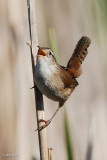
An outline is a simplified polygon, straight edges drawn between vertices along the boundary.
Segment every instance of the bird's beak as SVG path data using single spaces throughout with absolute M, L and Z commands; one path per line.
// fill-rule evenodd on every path
M 38 53 L 38 55 L 46 56 L 46 54 L 40 46 L 36 46 L 39 48 Z

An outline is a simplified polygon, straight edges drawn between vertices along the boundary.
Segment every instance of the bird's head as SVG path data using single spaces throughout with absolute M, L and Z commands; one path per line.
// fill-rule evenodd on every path
M 38 60 L 42 61 L 40 60 L 44 61 L 49 64 L 53 64 L 57 63 L 56 60 L 56 59 L 53 52 L 50 48 L 42 47 L 38 46 L 39 50 L 38 49 L 37 60 Z

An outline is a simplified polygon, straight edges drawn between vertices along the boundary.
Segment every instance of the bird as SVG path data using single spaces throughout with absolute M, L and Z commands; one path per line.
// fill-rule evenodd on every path
M 76 80 L 82 73 L 82 63 L 87 55 L 88 54 L 88 50 L 87 50 L 91 42 L 90 38 L 86 36 L 83 36 L 78 42 L 71 57 L 68 62 L 66 67 L 59 65 L 52 50 L 51 49 L 46 47 L 42 47 L 38 46 L 38 52 L 37 56 L 35 69 L 34 74 L 34 80 L 35 84 L 42 94 L 43 94 L 51 100 L 59 102 L 58 108 L 57 109 L 49 120 L 42 120 L 41 118 L 40 122 L 45 122 L 45 126 L 44 124 L 41 128 L 36 129 L 40 131 L 49 125 L 54 117 L 58 111 L 64 104 L 67 101 L 71 94 L 78 85 L 78 81 Z

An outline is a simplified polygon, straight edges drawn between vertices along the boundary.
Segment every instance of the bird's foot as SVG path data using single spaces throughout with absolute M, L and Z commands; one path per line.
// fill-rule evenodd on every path
M 48 126 L 51 122 L 51 120 L 46 120 L 48 121 L 41 119 L 40 118 L 39 123 L 42 122 L 46 123 L 42 126 L 36 129 L 35 131 L 38 131 L 36 130 L 40 131 Z

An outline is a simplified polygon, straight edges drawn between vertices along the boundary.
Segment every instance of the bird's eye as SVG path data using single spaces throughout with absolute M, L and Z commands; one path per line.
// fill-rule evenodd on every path
M 51 51 L 50 53 L 49 51 L 49 55 L 52 55 Z

